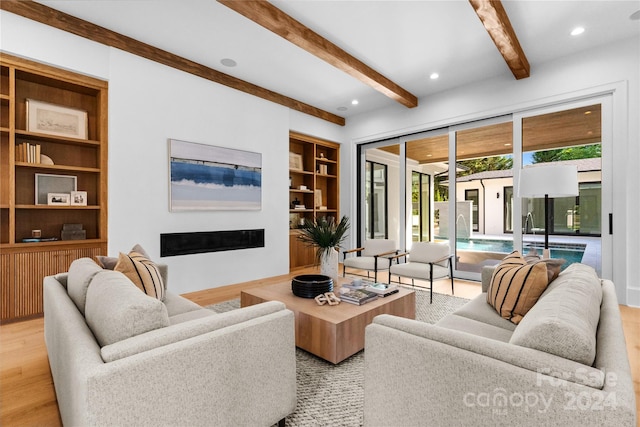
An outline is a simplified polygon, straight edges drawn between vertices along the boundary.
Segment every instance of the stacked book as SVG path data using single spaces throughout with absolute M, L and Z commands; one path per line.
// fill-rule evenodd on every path
M 365 289 L 374 292 L 380 296 L 385 297 L 399 292 L 398 286 L 396 284 L 376 283 L 367 283 Z
M 41 151 L 41 146 L 38 144 L 33 144 L 25 142 L 16 145 L 16 151 L 15 156 L 17 162 L 36 163 L 40 163 Z
M 361 305 L 376 299 L 378 298 L 378 294 L 374 292 L 370 291 L 366 289 L 351 289 L 343 287 L 340 296 L 341 301 L 357 305 Z

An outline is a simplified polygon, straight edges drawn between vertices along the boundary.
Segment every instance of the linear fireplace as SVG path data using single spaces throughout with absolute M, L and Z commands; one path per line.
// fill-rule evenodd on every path
M 169 233 L 160 234 L 160 256 L 163 257 L 203 253 L 264 247 L 264 229 L 247 230 L 215 231 L 203 232 Z

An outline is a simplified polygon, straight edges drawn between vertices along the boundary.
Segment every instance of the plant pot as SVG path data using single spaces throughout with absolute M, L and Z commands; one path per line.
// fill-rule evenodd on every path
M 332 249 L 324 253 L 321 258 L 320 266 L 320 270 L 321 274 L 329 277 L 333 279 L 337 284 L 338 274 L 338 270 L 339 254 L 336 249 Z

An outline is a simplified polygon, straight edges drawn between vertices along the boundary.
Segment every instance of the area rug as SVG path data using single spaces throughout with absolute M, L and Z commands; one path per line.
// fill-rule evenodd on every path
M 359 352 L 336 366 L 300 349 L 296 349 L 297 373 L 297 405 L 295 411 L 287 417 L 285 426 L 363 426 L 363 413 L 364 351 Z M 416 288 L 416 319 L 428 323 L 434 323 L 466 303 L 467 299 L 433 293 L 433 304 L 429 304 L 429 292 Z M 220 313 L 239 308 L 240 304 L 238 299 L 206 307 Z

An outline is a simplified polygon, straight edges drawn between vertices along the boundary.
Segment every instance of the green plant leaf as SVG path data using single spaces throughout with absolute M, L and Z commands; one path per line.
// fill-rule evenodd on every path
M 308 246 L 316 247 L 316 262 L 319 263 L 323 255 L 327 253 L 332 249 L 340 247 L 345 238 L 350 225 L 348 217 L 343 216 L 338 224 L 333 217 L 324 217 L 316 218 L 312 221 L 306 221 L 300 230 L 300 235 L 297 237 Z

